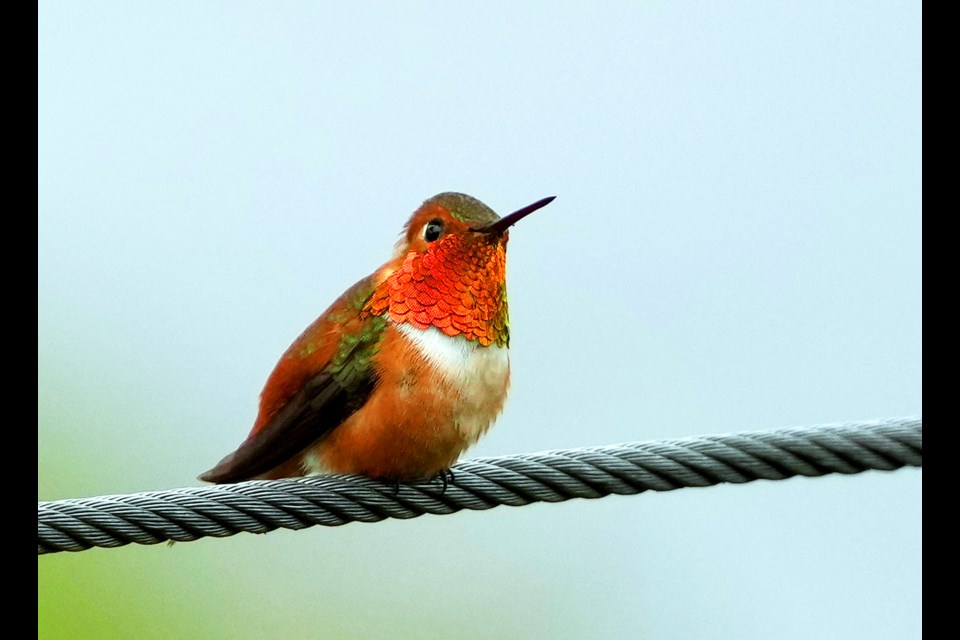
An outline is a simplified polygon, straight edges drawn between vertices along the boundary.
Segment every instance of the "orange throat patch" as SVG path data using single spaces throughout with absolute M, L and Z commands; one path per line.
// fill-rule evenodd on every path
M 458 234 L 432 245 L 426 253 L 410 252 L 378 287 L 364 308 L 365 312 L 378 316 L 386 314 L 394 323 L 408 323 L 421 330 L 433 326 L 449 336 L 461 335 L 484 345 L 508 346 L 509 330 L 505 274 L 505 244 L 499 240 L 487 241 L 482 237 L 471 243 Z

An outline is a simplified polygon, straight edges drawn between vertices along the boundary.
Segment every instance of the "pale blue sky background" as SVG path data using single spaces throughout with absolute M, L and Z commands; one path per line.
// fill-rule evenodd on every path
M 464 190 L 504 214 L 548 194 L 558 199 L 512 232 L 509 265 L 514 385 L 504 415 L 471 456 L 921 413 L 921 14 L 916 2 L 485 3 L 469 7 L 431 3 L 40 2 L 38 37 L 38 498 L 45 499 L 185 486 L 246 436 L 264 379 L 288 343 L 345 288 L 386 260 L 405 218 L 423 199 L 443 190 Z M 209 637 L 914 638 L 921 625 L 921 471 L 913 470 L 535 506 L 453 516 L 40 558 L 38 624 L 42 637 L 204 636 Z

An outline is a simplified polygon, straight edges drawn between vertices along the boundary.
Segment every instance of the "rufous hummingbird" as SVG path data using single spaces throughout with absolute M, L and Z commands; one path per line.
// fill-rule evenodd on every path
M 298 337 L 279 360 L 261 394 L 258 418 L 246 440 L 200 479 L 217 483 L 321 473 L 354 473 L 396 482 L 441 477 L 446 485 L 446 471 L 489 427 L 503 407 L 509 384 L 509 330 L 505 270 L 508 228 L 555 198 L 547 197 L 502 218 L 479 200 L 461 193 L 442 193 L 424 201 L 407 222 L 392 259 L 350 288 Z

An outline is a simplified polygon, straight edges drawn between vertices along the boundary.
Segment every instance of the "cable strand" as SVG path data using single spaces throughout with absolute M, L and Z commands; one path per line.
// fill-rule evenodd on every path
M 386 519 L 409 519 L 425 514 L 444 515 L 463 510 L 486 510 L 500 505 L 521 506 L 537 502 L 551 502 L 685 488 L 826 475 L 922 466 L 922 421 L 918 418 L 895 419 L 694 437 L 465 460 L 453 468 L 454 478 L 446 488 L 438 480 L 397 485 L 358 476 L 321 476 L 187 488 L 120 495 L 38 502 L 38 555 L 168 541 L 186 542 L 204 537 L 227 537 L 241 532 L 264 533 L 280 528 L 296 530 L 316 525 L 337 526 L 352 522 L 376 522 Z

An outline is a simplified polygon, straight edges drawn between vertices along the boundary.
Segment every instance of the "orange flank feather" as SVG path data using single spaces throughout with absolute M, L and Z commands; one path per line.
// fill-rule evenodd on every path
M 499 413 L 504 403 L 509 382 L 509 372 L 505 369 L 500 381 L 486 389 L 465 389 L 428 360 L 398 329 L 391 327 L 386 332 L 378 354 L 374 358 L 374 365 L 379 374 L 378 386 L 363 406 L 306 455 L 306 465 L 310 471 L 357 473 L 374 477 L 397 479 L 429 478 L 450 467 L 463 452 L 478 439 Z M 457 428 L 458 421 L 483 423 L 478 431 Z M 464 406 L 464 399 L 475 398 L 475 406 Z

